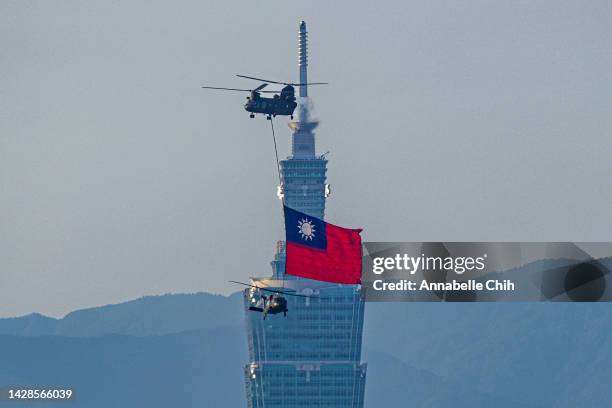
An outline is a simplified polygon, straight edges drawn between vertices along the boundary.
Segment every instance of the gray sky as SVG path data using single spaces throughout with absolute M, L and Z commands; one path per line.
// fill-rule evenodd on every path
M 429 1 L 356 2 L 352 1 L 310 2 L 302 8 L 289 1 L 243 2 L 233 1 L 133 2 L 29 1 L 0 2 L 0 316 L 12 316 L 36 311 L 58 317 L 76 308 L 112 303 L 150 294 L 203 291 L 228 293 L 237 289 L 226 280 L 268 275 L 275 241 L 282 236 L 281 207 L 275 195 L 276 174 L 268 123 L 261 117 L 251 121 L 242 109 L 245 95 L 201 90 L 200 85 L 248 87 L 255 83 L 232 76 L 237 73 L 288 80 L 297 80 L 296 36 L 299 20 L 307 20 L 310 33 L 310 80 L 331 82 L 330 86 L 310 89 L 321 124 L 317 132 L 318 152 L 330 150 L 329 177 L 334 192 L 328 203 L 328 220 L 340 225 L 364 227 L 364 240 L 399 241 L 455 240 L 578 241 L 612 241 L 612 3 L 606 1 L 433 2 Z M 281 157 L 289 154 L 289 132 L 283 119 L 277 120 Z

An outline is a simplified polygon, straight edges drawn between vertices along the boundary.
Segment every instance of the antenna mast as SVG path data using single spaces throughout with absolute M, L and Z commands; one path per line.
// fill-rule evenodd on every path
M 298 50 L 299 72 L 300 75 L 299 79 L 299 83 L 303 84 L 307 83 L 307 67 L 308 63 L 307 42 L 307 34 L 306 25 L 305 21 L 301 21 L 299 29 L 298 42 Z M 308 97 L 307 86 L 305 85 L 299 87 L 299 97 Z

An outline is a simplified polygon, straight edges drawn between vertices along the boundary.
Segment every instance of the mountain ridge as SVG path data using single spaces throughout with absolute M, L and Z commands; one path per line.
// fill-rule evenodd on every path
M 392 406 L 401 406 L 406 397 L 400 393 L 393 398 L 386 396 L 385 391 L 410 389 L 412 383 L 426 389 L 412 390 L 410 402 L 422 406 L 457 406 L 452 395 L 469 390 L 473 397 L 464 394 L 465 407 L 473 400 L 487 405 L 508 406 L 550 407 L 605 406 L 612 402 L 612 390 L 608 386 L 612 371 L 612 309 L 605 303 L 377 303 L 367 304 L 363 339 L 364 361 L 369 364 L 366 397 L 372 406 L 378 400 Z M 248 360 L 241 292 L 227 296 L 213 295 L 205 293 L 150 296 L 123 303 L 75 311 L 58 320 L 37 314 L 0 320 L 1 348 L 12 357 L 31 365 L 34 356 L 44 357 L 75 344 L 84 348 L 64 355 L 71 361 L 84 357 L 92 359 L 92 367 L 108 368 L 107 375 L 122 368 L 115 355 L 129 363 L 129 353 L 140 355 L 138 350 L 149 342 L 158 342 L 148 358 L 164 367 L 174 367 L 171 362 L 159 359 L 158 353 L 183 353 L 186 344 L 191 353 L 205 353 L 206 344 L 216 344 L 199 363 L 215 367 L 220 364 L 230 366 L 233 374 L 240 373 Z M 0 384 L 18 370 L 0 364 Z M 211 337 L 196 345 L 190 339 L 198 333 Z M 223 383 L 207 380 L 201 387 L 223 387 Z M 134 375 L 148 376 L 144 357 L 139 364 L 143 371 Z M 412 381 L 420 370 L 427 374 L 418 381 Z M 235 391 L 244 392 L 241 378 Z M 195 371 L 191 374 L 204 378 L 205 374 Z M 388 373 L 396 373 L 390 378 L 384 378 Z M 237 381 L 228 374 L 227 381 Z

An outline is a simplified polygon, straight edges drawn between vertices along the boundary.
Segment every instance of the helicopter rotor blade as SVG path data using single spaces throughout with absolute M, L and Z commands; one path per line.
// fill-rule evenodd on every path
M 289 293 L 285 291 L 263 288 L 258 286 L 236 281 L 229 281 L 229 282 L 246 286 L 256 288 L 259 290 L 271 292 L 275 293 L 279 293 L 284 295 L 300 297 L 313 298 L 318 297 L 316 296 L 312 296 L 296 294 Z M 295 291 L 292 289 L 288 289 L 293 291 Z
M 264 83 L 262 84 L 253 90 L 255 92 L 259 91 L 264 88 L 269 84 L 266 83 Z
M 321 82 L 299 83 L 291 83 L 275 81 L 260 78 L 248 76 L 237 74 L 236 76 L 238 77 L 255 80 L 270 83 L 295 86 L 318 85 L 326 85 L 329 83 L 325 82 Z
M 208 89 L 219 90 L 240 91 L 252 93 L 252 92 L 269 93 L 273 93 L 277 94 L 281 92 L 279 91 L 270 91 L 256 90 L 262 88 L 261 86 L 255 89 L 243 89 L 233 88 L 219 87 L 205 86 L 201 86 L 201 88 Z
M 256 288 L 260 290 L 278 293 L 289 294 L 285 291 L 276 290 L 272 289 L 269 289 L 262 287 L 254 285 L 248 284 L 242 282 L 234 281 L 229 281 L 229 282 L 238 284 L 250 287 Z M 292 291 L 296 291 L 292 289 L 287 289 L 285 290 Z
M 252 287 L 263 290 L 273 291 L 272 289 L 268 289 L 254 285 L 241 282 L 237 281 L 230 280 L 228 282 L 242 285 Z M 295 291 L 292 289 L 286 289 L 288 290 Z
M 298 86 L 315 85 L 325 85 L 330 84 L 327 82 L 311 82 L 307 83 L 290 83 L 287 85 Z
M 222 90 L 239 91 L 252 92 L 252 90 L 248 89 L 229 88 L 223 87 L 201 86 L 203 87 L 200 88 L 209 89 Z
M 275 81 L 263 79 L 255 77 L 253 77 L 237 74 L 236 76 L 238 77 L 255 80 L 263 82 L 270 83 L 280 84 L 287 85 L 286 83 L 282 82 Z

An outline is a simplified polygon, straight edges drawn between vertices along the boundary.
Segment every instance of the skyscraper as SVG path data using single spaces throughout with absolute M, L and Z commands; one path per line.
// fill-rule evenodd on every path
M 246 316 L 250 362 L 244 367 L 248 408 L 284 407 L 306 407 L 363 407 L 366 370 L 366 364 L 361 364 L 361 349 L 364 309 L 359 285 L 340 285 L 285 275 L 285 249 L 283 241 L 278 241 L 272 267 L 272 276 L 268 278 L 251 278 L 252 284 L 260 287 L 281 288 L 312 297 L 287 297 L 289 311 L 286 318 L 281 314 L 268 316 L 264 321 L 260 313 L 249 312 L 248 307 L 257 300 L 257 289 L 244 290 L 244 304 Z M 318 123 L 310 117 L 307 86 L 300 86 L 298 120 L 289 124 L 292 131 L 292 156 L 280 162 L 281 180 L 281 191 L 287 206 L 318 218 L 324 218 L 326 198 L 330 191 L 326 181 L 327 159 L 316 155 L 314 131 Z M 298 39 L 300 83 L 307 83 L 307 38 L 306 23 L 300 22 Z

